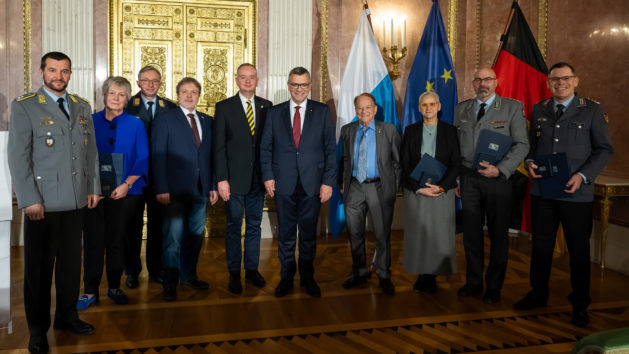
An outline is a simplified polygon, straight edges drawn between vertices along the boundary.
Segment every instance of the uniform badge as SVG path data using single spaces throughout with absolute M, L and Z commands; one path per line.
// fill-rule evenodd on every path
M 134 97 L 134 106 L 138 106 L 140 103 L 140 98 L 136 97 L 135 99 Z
M 164 100 L 159 99 L 158 102 L 159 106 L 163 108 L 165 107 L 165 105 L 163 101 Z
M 88 136 L 86 135 L 84 135 L 84 145 L 87 146 L 88 146 Z
M 539 123 L 540 122 L 544 122 L 548 121 L 548 119 L 544 117 L 541 117 L 537 119 Z
M 51 132 L 47 132 L 47 136 L 45 142 L 48 147 L 52 147 L 55 143 L 55 141 L 53 137 Z
M 538 130 L 536 133 L 536 135 L 537 137 L 541 137 L 541 131 Z
M 490 125 L 497 124 L 507 123 L 507 120 L 502 120 L 500 121 L 494 121 L 490 122 Z
M 50 116 L 45 116 L 47 117 L 42 117 L 41 120 L 40 125 L 50 125 L 54 124 L 54 122 Z
M 45 102 L 46 104 L 46 100 L 44 95 L 43 94 L 39 94 L 38 96 L 39 102 L 40 103 L 44 104 Z
M 84 125 L 86 125 L 88 120 L 88 118 L 84 117 L 80 117 L 78 118 L 79 124 Z

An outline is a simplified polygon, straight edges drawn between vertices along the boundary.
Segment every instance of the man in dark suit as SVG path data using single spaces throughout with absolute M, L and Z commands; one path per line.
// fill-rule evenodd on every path
M 241 238 L 243 211 L 245 215 L 244 258 L 245 279 L 250 280 L 256 287 L 263 287 L 266 283 L 258 268 L 260 251 L 261 225 L 264 197 L 264 190 L 260 172 L 259 145 L 267 111 L 273 104 L 269 101 L 254 94 L 258 81 L 256 68 L 252 64 L 244 63 L 237 68 L 236 83 L 239 88 L 239 93 L 216 104 L 215 116 L 213 128 L 214 171 L 220 197 L 226 202 L 227 229 L 225 241 L 227 266 L 230 276 L 228 288 L 232 293 L 238 294 L 242 292 L 240 272 L 242 255 Z
M 490 259 L 485 276 L 486 290 L 481 300 L 489 305 L 500 301 L 502 287 L 506 272 L 508 257 L 508 233 L 512 188 L 509 178 L 526 155 L 529 148 L 523 104 L 519 101 L 498 96 L 495 92 L 497 81 L 495 72 L 489 68 L 481 68 L 474 74 L 473 85 L 476 97 L 459 103 L 455 108 L 454 125 L 458 130 L 462 164 L 460 191 L 463 207 L 463 237 L 466 259 L 466 284 L 458 290 L 458 295 L 462 297 L 472 296 L 481 293 L 483 289 L 484 243 L 483 223 L 485 218 L 491 243 Z M 485 129 L 512 137 L 512 145 L 504 157 L 494 165 L 484 162 L 479 162 L 482 168 L 474 169 L 473 162 L 480 132 Z
M 144 223 L 144 211 L 146 202 L 147 222 L 146 265 L 150 278 L 162 282 L 162 258 L 163 244 L 161 206 L 155 199 L 151 175 L 149 171 L 149 184 L 143 188 L 143 202 L 139 203 L 133 215 L 134 225 L 132 229 L 128 231 L 125 247 L 125 260 L 126 286 L 132 289 L 138 287 L 138 276 L 142 269 L 141 256 L 142 234 Z M 151 127 L 154 119 L 171 109 L 176 108 L 176 104 L 167 99 L 157 95 L 161 85 L 161 74 L 157 69 L 150 65 L 142 68 L 138 74 L 137 85 L 141 90 L 129 100 L 126 109 L 127 113 L 139 117 L 145 125 L 147 136 L 151 138 Z
M 379 284 L 385 294 L 394 295 L 395 289 L 390 279 L 390 234 L 395 201 L 400 179 L 400 137 L 394 125 L 374 120 L 378 108 L 374 97 L 367 92 L 355 97 L 354 104 L 358 120 L 342 127 L 340 136 L 343 146 L 343 172 L 344 206 L 351 247 L 353 264 L 352 269 L 353 275 L 342 284 L 347 289 L 366 282 L 368 274 L 366 261 L 365 238 L 365 224 L 368 209 L 372 217 L 376 241 L 377 266 L 376 273 L 379 278 Z
M 532 289 L 524 298 L 514 304 L 516 310 L 527 310 L 546 305 L 549 294 L 549 281 L 556 235 L 559 223 L 562 225 L 570 257 L 570 269 L 572 292 L 568 297 L 573 307 L 572 324 L 584 328 L 589 322 L 587 308 L 591 302 L 590 293 L 590 237 L 592 230 L 592 203 L 594 195 L 594 180 L 608 162 L 613 153 L 609 129 L 603 107 L 596 102 L 584 98 L 575 92 L 579 80 L 572 66 L 561 61 L 550 68 L 547 84 L 553 96 L 533 106 L 529 134 L 531 148 L 526 161 L 529 172 L 533 178 L 531 189 L 533 239 L 530 270 L 530 281 Z M 561 153 L 566 153 L 571 176 L 563 189 L 568 196 L 552 198 L 541 196 L 538 183 L 540 176 L 535 160 L 541 155 Z
M 307 99 L 311 86 L 310 73 L 304 67 L 296 67 L 290 71 L 287 85 L 292 99 L 271 108 L 268 113 L 262 137 L 260 152 L 262 175 L 266 191 L 275 201 L 277 207 L 279 231 L 278 238 L 278 252 L 281 265 L 281 280 L 276 289 L 275 297 L 283 297 L 293 288 L 293 278 L 296 272 L 295 248 L 297 239 L 297 227 L 299 231 L 299 259 L 300 285 L 305 287 L 307 293 L 314 297 L 321 297 L 321 291 L 314 279 L 314 262 L 316 251 L 317 222 L 321 205 L 331 197 L 332 189 L 336 182 L 335 136 L 329 108 L 325 104 Z
M 166 301 L 174 301 L 176 297 L 176 288 L 179 281 L 184 285 L 197 289 L 208 289 L 208 283 L 198 278 L 196 268 L 205 227 L 208 196 L 212 205 L 218 200 L 218 194 L 212 184 L 211 157 L 212 117 L 195 110 L 201 91 L 201 86 L 194 78 L 185 77 L 177 85 L 178 100 L 181 105 L 154 120 L 151 139 L 154 188 L 157 201 L 164 206 L 164 267 L 163 296 Z

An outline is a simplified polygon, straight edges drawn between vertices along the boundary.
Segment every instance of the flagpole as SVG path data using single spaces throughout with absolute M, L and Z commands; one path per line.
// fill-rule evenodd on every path
M 503 32 L 500 39 L 500 44 L 498 50 L 496 54 L 493 62 L 492 67 L 495 67 L 497 61 L 505 39 L 515 11 L 515 6 L 517 6 L 518 1 L 514 0 L 512 4 L 507 23 Z

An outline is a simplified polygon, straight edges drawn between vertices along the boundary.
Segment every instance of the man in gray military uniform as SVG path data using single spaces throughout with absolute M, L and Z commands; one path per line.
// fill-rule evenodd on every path
M 463 207 L 463 222 L 464 244 L 466 259 L 466 283 L 458 292 L 458 296 L 465 297 L 475 295 L 483 291 L 484 244 L 483 223 L 486 222 L 491 243 L 490 260 L 485 276 L 486 290 L 482 300 L 489 305 L 500 301 L 500 295 L 506 271 L 508 256 L 508 231 L 510 215 L 510 203 L 512 188 L 509 178 L 528 152 L 529 146 L 523 104 L 517 100 L 501 97 L 495 94 L 497 80 L 495 72 L 489 68 L 481 68 L 474 74 L 473 85 L 477 97 L 461 102 L 455 107 L 454 125 L 457 126 L 462 160 L 460 191 Z M 502 160 L 493 165 L 484 162 L 480 163 L 481 169 L 474 169 L 473 162 L 479 135 L 484 128 L 513 138 L 512 145 Z
M 23 208 L 26 215 L 24 222 L 24 304 L 30 335 L 29 348 L 30 352 L 45 352 L 49 350 L 46 334 L 50 326 L 50 310 L 52 273 L 55 268 L 56 298 L 55 329 L 69 330 L 82 335 L 93 333 L 94 329 L 91 325 L 80 320 L 75 307 L 80 288 L 82 212 L 85 207 L 94 208 L 98 203 L 100 191 L 97 150 L 89 102 L 76 95 L 69 94 L 65 91 L 71 75 L 71 61 L 65 54 L 58 52 L 49 52 L 42 57 L 40 71 L 44 84 L 36 93 L 29 93 L 15 99 L 12 104 L 9 128 L 8 161 L 19 208 Z
M 531 149 L 526 161 L 529 172 L 533 178 L 531 189 L 533 240 L 530 270 L 530 281 L 532 289 L 524 298 L 513 305 L 516 310 L 527 310 L 546 305 L 549 294 L 549 281 L 556 235 L 559 223 L 562 225 L 568 250 L 570 255 L 570 269 L 572 292 L 568 297 L 573 307 L 572 324 L 584 328 L 589 322 L 587 308 L 591 302 L 590 293 L 590 245 L 589 241 L 592 230 L 592 203 L 594 195 L 594 180 L 608 162 L 613 153 L 609 129 L 602 106 L 575 93 L 579 80 L 572 66 L 561 61 L 550 68 L 547 84 L 554 97 L 533 105 L 529 135 L 531 143 Z M 571 176 L 564 188 L 565 197 L 546 198 L 540 194 L 538 180 L 541 176 L 534 161 L 541 155 L 562 153 L 566 153 Z

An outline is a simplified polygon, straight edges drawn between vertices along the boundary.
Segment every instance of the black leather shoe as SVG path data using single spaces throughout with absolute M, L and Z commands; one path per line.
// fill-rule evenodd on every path
M 206 282 L 197 278 L 195 278 L 182 282 L 183 283 L 181 284 L 187 286 L 196 290 L 204 290 L 209 289 L 209 284 Z
M 71 331 L 75 334 L 80 335 L 89 335 L 94 333 L 94 327 L 90 324 L 81 320 L 78 317 L 70 320 L 63 320 L 55 318 L 54 322 L 53 327 L 56 330 L 67 330 Z
M 242 285 L 240 279 L 240 272 L 230 272 L 229 282 L 228 285 L 228 289 L 231 293 L 236 294 L 241 294 L 242 292 Z
M 305 288 L 307 294 L 315 298 L 317 298 L 321 297 L 321 291 L 318 285 L 314 279 L 315 278 L 302 278 L 300 281 L 300 286 Z
M 482 301 L 486 304 L 493 304 L 499 302 L 500 302 L 501 295 L 499 290 L 490 290 L 488 289 L 485 293 L 482 298 Z
M 263 276 L 256 270 L 246 270 L 245 273 L 245 279 L 251 281 L 252 284 L 257 287 L 260 288 L 264 287 L 266 284 L 266 282 Z
M 481 293 L 483 289 L 482 285 L 476 285 L 466 284 L 458 290 L 458 296 L 465 297 L 473 296 Z
M 175 301 L 177 296 L 177 293 L 176 286 L 165 286 L 163 292 L 163 299 L 166 301 Z
M 425 292 L 432 293 L 436 292 L 436 275 L 430 274 L 420 274 L 418 278 L 413 287 L 415 292 Z
M 134 289 L 138 287 L 139 286 L 139 282 L 137 276 L 129 275 L 127 275 L 125 283 L 128 288 L 130 289 Z
M 395 291 L 395 288 L 393 284 L 389 278 L 380 278 L 379 280 L 379 284 L 383 292 L 388 295 L 394 295 Z
M 288 293 L 293 287 L 293 279 L 286 279 L 282 278 L 279 283 L 275 290 L 275 297 L 283 297 L 288 294 Z
M 41 335 L 30 336 L 28 349 L 30 353 L 48 353 L 49 351 L 49 347 L 46 335 L 45 334 Z
M 544 300 L 538 298 L 530 291 L 526 296 L 514 304 L 514 310 L 530 310 L 535 308 L 542 307 L 546 306 L 547 302 Z
M 350 289 L 359 285 L 361 285 L 367 283 L 367 279 L 368 280 L 366 276 L 358 276 L 354 275 L 342 283 L 343 288 L 346 289 Z
M 578 327 L 586 327 L 589 323 L 589 317 L 588 313 L 586 309 L 581 309 L 579 310 L 573 310 L 572 321 L 571 319 L 572 324 Z

